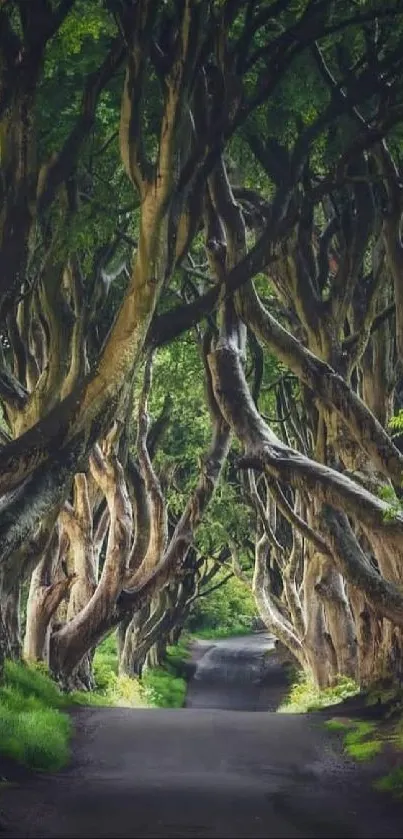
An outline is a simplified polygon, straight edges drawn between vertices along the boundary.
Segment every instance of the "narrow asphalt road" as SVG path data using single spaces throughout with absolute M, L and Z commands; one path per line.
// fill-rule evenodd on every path
M 220 700 L 217 671 L 204 661 L 209 708 L 201 708 L 204 683 L 199 670 L 188 694 L 191 707 L 181 710 L 81 709 L 75 713 L 76 733 L 71 766 L 56 776 L 36 778 L 18 787 L 4 787 L 0 792 L 0 806 L 8 823 L 4 837 L 121 837 L 167 839 L 202 837 L 246 839 L 293 839 L 299 837 L 346 839 L 396 839 L 403 834 L 402 809 L 392 806 L 389 799 L 373 793 L 366 772 L 343 759 L 334 739 L 326 733 L 320 718 L 270 713 L 256 709 L 256 702 L 249 691 L 248 701 L 256 712 L 212 708 L 211 678 L 214 674 L 217 703 L 226 706 L 231 679 L 236 693 L 241 685 L 228 664 Z M 256 669 L 256 645 L 251 651 L 252 669 L 249 673 L 243 640 L 240 648 L 246 675 L 256 688 L 266 677 Z M 199 668 L 204 657 L 199 649 Z M 227 660 L 224 646 L 219 653 Z
M 199 641 L 193 647 L 193 657 L 197 665 L 194 676 L 189 685 L 187 694 L 186 707 L 195 709 L 206 708 L 243 711 L 276 710 L 279 706 L 288 686 L 284 668 L 274 654 L 275 639 L 263 632 L 243 637 L 234 637 L 217 641 Z

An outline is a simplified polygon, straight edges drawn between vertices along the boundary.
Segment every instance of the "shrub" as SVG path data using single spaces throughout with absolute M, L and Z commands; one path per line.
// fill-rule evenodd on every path
M 355 695 L 359 692 L 359 687 L 352 679 L 345 677 L 339 677 L 338 681 L 334 686 L 324 689 L 318 688 L 306 674 L 302 673 L 298 677 L 291 689 L 290 693 L 284 703 L 279 707 L 278 712 L 285 713 L 302 713 L 321 709 L 339 703 L 348 698 Z
M 101 642 L 97 648 L 94 656 L 93 667 L 94 676 L 97 688 L 97 691 L 105 693 L 109 690 L 110 685 L 115 683 L 115 680 L 118 674 L 118 664 L 116 640 L 116 634 L 111 634 Z
M 178 708 L 183 707 L 185 699 L 187 686 L 185 680 L 170 673 L 162 668 L 157 668 L 144 671 L 142 679 L 142 685 L 146 699 L 148 703 L 157 707 L 174 708 Z

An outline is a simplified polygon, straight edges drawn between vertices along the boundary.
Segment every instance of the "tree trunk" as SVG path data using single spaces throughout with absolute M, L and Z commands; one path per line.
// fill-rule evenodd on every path
M 65 540 L 59 540 L 59 532 L 57 527 L 42 558 L 32 573 L 27 604 L 27 613 L 24 643 L 24 658 L 34 661 L 39 660 L 49 664 L 49 648 L 52 620 L 74 581 L 74 576 L 65 574 L 60 566 L 67 547 Z
M 322 558 L 318 553 L 308 549 L 304 579 L 304 604 L 306 631 L 304 643 L 308 665 L 307 669 L 311 674 L 316 685 L 322 688 L 332 684 L 337 672 L 337 662 L 334 650 L 327 637 L 323 603 L 316 588 L 318 578 L 321 576 Z
M 315 585 L 315 589 L 324 602 L 324 609 L 328 631 L 330 635 L 336 658 L 336 674 L 356 679 L 358 674 L 357 655 L 357 641 L 353 618 L 350 607 L 345 594 L 343 580 L 340 575 L 329 560 L 322 561 L 320 575 Z
M 1 587 L 0 592 L 0 660 L 7 658 L 19 660 L 21 653 L 20 622 L 20 586 L 18 584 L 9 590 L 5 587 Z

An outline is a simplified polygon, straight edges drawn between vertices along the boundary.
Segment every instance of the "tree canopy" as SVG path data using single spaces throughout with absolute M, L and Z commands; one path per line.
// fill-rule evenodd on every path
M 44 660 L 64 683 L 91 686 L 93 649 L 112 629 L 118 632 L 121 669 L 139 674 L 149 654 L 177 637 L 200 596 L 233 578 L 251 592 L 264 623 L 322 686 L 342 674 L 364 683 L 400 671 L 402 656 L 402 446 L 394 418 L 402 410 L 403 306 L 401 277 L 403 269 L 402 221 L 403 11 L 399 0 L 175 0 L 4 0 L 0 4 L 0 147 L 2 212 L 0 218 L 0 395 L 2 410 L 0 461 L 0 655 Z M 29 590 L 22 641 L 20 594 Z

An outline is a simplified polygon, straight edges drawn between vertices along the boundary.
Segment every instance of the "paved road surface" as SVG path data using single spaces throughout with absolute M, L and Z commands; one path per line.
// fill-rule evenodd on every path
M 253 711 L 277 709 L 288 687 L 284 669 L 279 662 L 277 657 L 272 654 L 275 646 L 274 639 L 265 633 L 257 633 L 249 636 L 230 638 L 216 642 L 206 641 L 198 641 L 194 649 L 194 657 L 197 662 L 197 670 L 189 686 L 186 704 L 187 708 L 212 708 L 226 710 L 238 710 Z
M 0 806 L 8 818 L 9 829 L 1 835 L 12 837 L 125 837 L 155 839 L 209 838 L 222 839 L 292 839 L 299 837 L 346 839 L 396 839 L 403 835 L 402 814 L 385 798 L 372 792 L 365 770 L 346 763 L 318 718 L 270 713 L 196 708 L 179 710 L 81 709 L 75 713 L 76 733 L 73 762 L 69 768 L 53 777 L 42 777 L 17 788 L 4 788 L 0 793 Z M 193 702 L 201 703 L 192 685 Z M 203 692 L 203 679 L 198 678 L 199 692 Z M 210 703 L 212 694 L 210 684 L 207 691 Z

